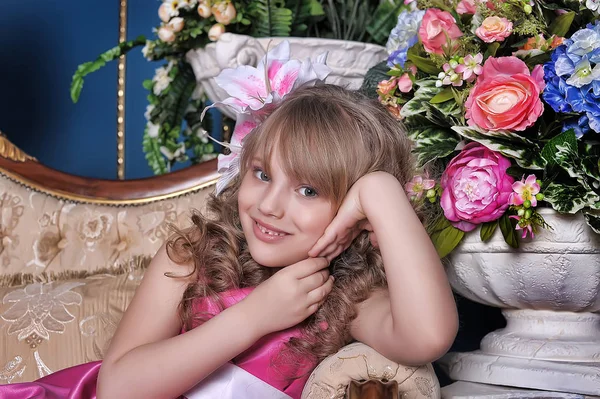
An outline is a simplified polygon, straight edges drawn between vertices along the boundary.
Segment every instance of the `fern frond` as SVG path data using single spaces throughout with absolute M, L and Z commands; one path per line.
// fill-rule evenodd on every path
M 246 12 L 248 16 L 252 21 L 251 35 L 255 37 L 274 37 L 281 36 L 286 37 L 290 35 L 292 23 L 292 11 L 285 7 L 285 2 L 282 0 L 254 0 L 249 4 Z
M 70 92 L 71 98 L 74 103 L 77 103 L 83 87 L 85 77 L 89 74 L 98 70 L 106 65 L 106 63 L 118 58 L 127 53 L 132 49 L 139 46 L 145 45 L 147 39 L 143 36 L 140 36 L 134 40 L 121 43 L 118 45 L 101 54 L 96 60 L 80 64 L 73 76 L 70 88 Z

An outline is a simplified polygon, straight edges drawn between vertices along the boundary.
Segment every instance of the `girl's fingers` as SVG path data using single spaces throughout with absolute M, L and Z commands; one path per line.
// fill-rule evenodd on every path
M 300 283 L 303 291 L 309 292 L 317 288 L 322 286 L 326 282 L 329 277 L 329 272 L 326 268 L 309 276 L 305 277 L 300 280 Z
M 330 276 L 324 284 L 319 287 L 314 289 L 308 293 L 308 300 L 309 306 L 317 305 L 325 299 L 327 295 L 331 292 L 332 288 L 333 288 L 334 280 L 333 276 Z

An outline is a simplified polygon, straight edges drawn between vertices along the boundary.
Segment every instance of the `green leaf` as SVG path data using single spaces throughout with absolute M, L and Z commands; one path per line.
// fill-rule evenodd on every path
M 496 42 L 489 44 L 485 53 L 485 58 L 489 57 L 493 57 L 497 54 L 496 53 L 500 46 L 500 43 Z
M 160 151 L 160 146 L 158 140 L 149 136 L 146 129 L 143 136 L 142 145 L 145 156 L 148 163 L 154 174 L 163 174 L 168 172 L 168 167 L 164 157 L 163 156 Z
M 77 103 L 81 93 L 84 83 L 84 78 L 89 74 L 96 71 L 104 66 L 108 62 L 118 58 L 127 53 L 132 49 L 141 45 L 145 45 L 146 41 L 146 37 L 140 36 L 134 40 L 123 42 L 101 54 L 96 60 L 84 63 L 78 66 L 78 67 L 72 78 L 70 90 L 70 95 L 73 102 Z
M 595 233 L 600 234 L 600 215 L 587 212 L 584 212 L 584 215 L 586 222 Z
M 595 204 L 600 200 L 600 196 L 594 192 L 587 189 L 583 186 L 572 180 L 571 184 L 563 184 L 551 183 L 547 185 L 543 191 L 545 201 L 552 205 L 555 210 L 561 213 L 568 213 L 573 214 L 587 207 L 595 207 Z
M 282 0 L 252 0 L 245 10 L 247 14 L 253 22 L 251 26 L 251 35 L 255 37 L 274 37 L 281 36 L 286 37 L 290 35 L 292 23 L 292 11 L 285 7 L 285 2 Z
M 360 91 L 366 95 L 372 98 L 377 98 L 377 87 L 380 82 L 384 80 L 388 80 L 390 78 L 387 74 L 389 68 L 387 65 L 387 61 L 383 61 L 370 68 L 367 72 L 363 81 Z
M 145 89 L 151 91 L 154 85 L 154 82 L 150 79 L 145 79 L 142 84 Z
M 410 139 L 414 142 L 413 150 L 417 157 L 417 162 L 420 168 L 428 163 L 448 156 L 454 152 L 459 142 L 459 138 L 450 129 L 439 126 L 433 124 L 423 116 L 418 115 L 406 120 L 407 131 Z
M 325 15 L 324 9 L 318 0 L 286 0 L 286 8 L 289 8 L 292 12 L 291 35 L 296 36 L 304 36 L 309 26 L 320 17 Z
M 443 258 L 450 254 L 462 240 L 464 237 L 465 233 L 461 230 L 449 224 L 448 226 L 441 230 L 433 233 L 431 236 L 431 239 L 435 247 L 439 257 Z
M 404 4 L 402 0 L 389 0 L 379 2 L 379 5 L 371 15 L 370 21 L 366 28 L 367 31 L 371 36 L 374 42 L 379 43 L 384 43 L 386 42 L 391 31 L 395 26 L 397 21 L 397 17 Z M 353 0 L 358 2 L 359 0 Z
M 542 156 L 546 161 L 549 168 L 555 167 L 559 163 L 556 157 L 557 153 L 557 145 L 563 145 L 567 143 L 573 148 L 577 148 L 577 139 L 573 129 L 571 129 L 562 133 L 548 141 L 542 149 Z
M 480 233 L 480 237 L 482 241 L 487 242 L 492 237 L 498 226 L 498 221 L 491 221 L 493 222 L 489 222 L 481 224 Z
M 533 142 L 524 137 L 512 132 L 506 131 L 485 131 L 476 127 L 459 126 L 455 126 L 451 129 L 464 137 L 482 144 L 491 150 L 499 152 L 508 157 L 515 159 L 520 166 L 529 169 L 544 169 L 546 162 L 541 156 L 539 147 Z
M 555 18 L 548 29 L 549 34 L 558 36 L 563 37 L 567 34 L 573 21 L 575 16 L 575 12 L 571 11 L 558 16 Z
M 448 87 L 447 87 L 433 97 L 430 101 L 430 103 L 435 104 L 441 103 L 454 99 L 454 94 L 452 88 Z
M 441 70 L 436 65 L 433 61 L 427 58 L 419 56 L 415 45 L 408 50 L 407 59 L 413 63 L 418 69 L 428 74 L 437 76 Z
M 431 79 L 424 79 L 415 82 L 415 85 L 419 87 L 415 92 L 413 98 L 404 105 L 401 110 L 401 115 L 406 118 L 415 115 L 424 113 L 428 110 L 427 106 L 432 98 L 444 89 L 435 86 L 435 80 Z
M 519 244 L 518 237 L 515 229 L 516 225 L 516 221 L 514 222 L 510 219 L 508 214 L 506 212 L 498 221 L 499 226 L 503 236 L 506 243 L 513 248 L 518 248 Z

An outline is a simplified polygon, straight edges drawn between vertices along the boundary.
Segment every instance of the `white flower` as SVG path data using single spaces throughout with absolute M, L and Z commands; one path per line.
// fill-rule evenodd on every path
M 174 41 L 175 39 L 175 34 L 171 28 L 167 25 L 163 26 L 158 29 L 158 36 L 160 40 L 166 43 L 170 43 Z
M 150 121 L 151 116 L 151 112 L 155 109 L 155 106 L 153 104 L 149 104 L 148 106 L 147 104 L 146 110 L 144 114 L 145 119 L 148 121 Z
M 179 147 L 174 151 L 176 152 L 172 152 L 164 146 L 161 146 L 159 150 L 166 158 L 170 161 L 174 159 L 178 160 L 184 156 L 186 151 L 185 144 L 184 142 L 181 142 Z
M 151 41 L 146 41 L 146 43 L 145 45 L 142 49 L 142 53 L 145 58 L 149 61 L 151 61 L 154 59 L 148 55 L 154 51 L 155 44 Z
M 197 4 L 197 0 L 179 0 L 178 10 L 179 9 L 184 9 L 189 10 L 193 8 Z
M 211 27 L 208 33 L 208 36 L 211 41 L 217 41 L 220 37 L 225 31 L 225 27 L 223 24 L 217 23 Z
M 167 26 L 173 31 L 171 32 L 177 33 L 181 31 L 184 27 L 185 23 L 184 19 L 180 17 L 176 17 L 174 18 L 168 22 Z
M 158 96 L 169 86 L 173 79 L 169 75 L 170 72 L 173 66 L 173 62 L 170 62 L 165 69 L 165 67 L 158 68 L 155 73 L 155 75 L 152 80 L 154 81 L 153 93 Z
M 205 18 L 209 18 L 212 14 L 211 8 L 206 4 L 204 3 L 200 3 L 198 6 L 197 11 L 200 17 Z
M 208 143 L 208 131 L 202 128 L 198 128 L 196 132 L 196 136 L 201 140 L 201 142 L 205 144 Z
M 566 84 L 580 88 L 596 80 L 600 80 L 600 64 L 596 64 L 593 69 L 586 55 L 584 55 L 579 63 L 575 67 L 575 72 L 566 80 Z
M 586 3 L 586 8 L 587 8 L 592 11 L 598 11 L 598 10 L 600 6 L 600 0 L 587 0 Z
M 160 126 L 151 122 L 148 122 L 147 126 L 148 132 L 148 136 L 152 138 L 157 138 L 159 134 L 159 132 Z
M 166 0 L 168 1 L 163 2 L 159 8 L 158 12 L 160 19 L 164 22 L 168 22 L 171 18 L 179 15 L 178 9 L 177 8 L 178 2 L 176 1 L 172 1 Z M 176 3 L 175 5 L 172 3 Z
M 227 1 L 220 1 L 214 3 L 211 8 L 212 13 L 213 13 L 217 22 L 222 24 L 227 25 L 235 18 L 237 14 L 236 10 L 234 6 L 231 2 Z

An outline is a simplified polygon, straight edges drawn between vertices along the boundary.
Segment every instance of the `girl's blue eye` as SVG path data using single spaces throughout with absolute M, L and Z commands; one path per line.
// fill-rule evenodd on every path
M 299 193 L 303 196 L 308 197 L 316 197 L 318 194 L 316 190 L 310 187 L 302 187 L 299 189 Z
M 258 168 L 255 168 L 254 170 L 254 174 L 259 180 L 264 181 L 269 181 L 270 179 L 266 173 L 262 170 Z

